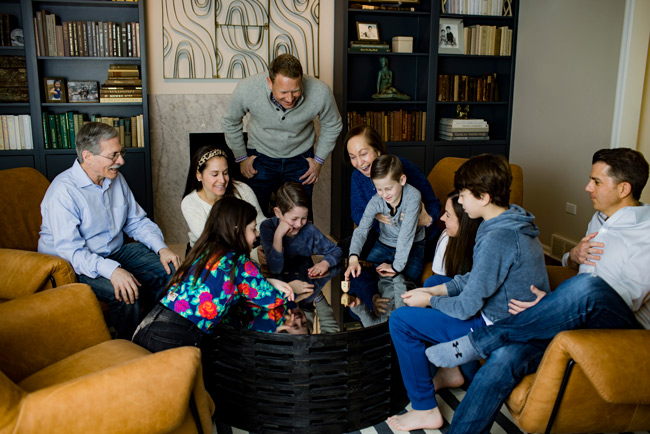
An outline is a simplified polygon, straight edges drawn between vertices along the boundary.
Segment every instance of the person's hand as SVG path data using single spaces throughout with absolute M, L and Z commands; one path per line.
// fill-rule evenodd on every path
M 361 272 L 362 268 L 356 256 L 351 256 L 348 260 L 348 266 L 344 274 L 345 278 L 345 280 L 349 280 L 350 275 L 351 276 L 355 278 L 359 276 Z
M 295 297 L 292 287 L 287 283 L 280 280 L 279 279 L 269 278 L 268 281 L 272 286 L 284 294 L 285 298 L 290 301 L 293 301 Z
M 300 280 L 296 279 L 288 283 L 296 295 L 302 294 L 306 294 L 308 295 L 314 291 L 314 285 L 310 283 Z
M 376 267 L 377 272 L 380 276 L 385 277 L 391 277 L 396 275 L 397 274 L 395 270 L 393 268 L 391 264 L 385 263 L 383 263 Z
M 292 231 L 292 227 L 286 220 L 282 219 L 278 219 L 278 225 L 277 227 L 274 235 L 281 238 L 285 236 Z M 283 250 L 281 249 L 277 251 L 281 252 Z
M 118 266 L 114 271 L 111 276 L 110 280 L 114 288 L 115 293 L 115 297 L 118 301 L 122 301 L 127 304 L 134 304 L 139 295 L 138 287 L 141 285 L 135 277 L 129 272 Z
M 603 253 L 604 243 L 600 242 L 592 242 L 591 240 L 599 233 L 595 232 L 586 236 L 570 251 L 569 258 L 569 265 L 576 265 L 572 268 L 577 268 L 579 265 L 584 264 L 594 266 L 597 264 L 592 261 L 598 261 Z
M 362 303 L 359 297 L 353 295 L 349 295 L 348 304 L 347 306 L 350 308 L 353 308 L 362 304 Z
M 249 179 L 254 177 L 258 172 L 254 169 L 253 164 L 253 160 L 257 157 L 254 155 L 248 157 L 239 163 L 240 167 L 240 171 L 242 175 Z
M 434 220 L 432 216 L 430 216 L 424 206 L 424 203 L 421 203 L 421 210 L 419 216 L 418 222 L 418 226 L 425 226 L 432 224 Z
M 375 215 L 375 219 L 380 223 L 386 224 L 388 225 L 392 225 L 392 221 L 391 221 L 390 217 L 386 216 L 387 215 L 380 213 L 378 213 Z
M 379 294 L 375 294 L 372 299 L 373 305 L 373 309 L 374 311 L 379 313 L 384 314 L 387 312 L 388 304 L 390 300 L 387 298 L 382 298 Z
M 532 293 L 536 295 L 536 299 L 532 301 L 528 302 L 512 299 L 508 302 L 509 312 L 511 315 L 515 315 L 535 305 L 547 294 L 543 291 L 540 290 L 533 285 L 531 285 L 530 289 Z
M 168 248 L 162 248 L 158 253 L 161 262 L 167 274 L 171 274 L 173 272 L 169 266 L 169 261 L 173 264 L 176 270 L 178 269 L 180 264 L 180 260 L 178 256 L 172 251 Z
M 428 307 L 430 304 L 431 295 L 425 291 L 411 290 L 401 295 L 403 300 L 406 305 L 414 307 Z
M 447 292 L 446 286 L 445 284 L 441 284 L 431 287 L 426 287 L 416 288 L 411 291 L 421 291 L 426 293 L 430 295 L 431 296 L 444 296 L 448 295 Z
M 327 261 L 323 260 L 317 264 L 307 270 L 308 272 L 308 277 L 312 278 L 317 277 L 324 276 L 322 275 L 326 274 L 329 269 L 329 264 Z
M 315 161 L 315 159 L 307 157 L 306 159 L 309 165 L 308 169 L 298 180 L 305 180 L 301 183 L 304 185 L 314 184 L 318 181 L 320 172 L 322 165 Z
M 263 248 L 261 245 L 257 247 L 258 259 L 260 263 L 261 266 L 267 265 L 266 256 L 264 252 Z

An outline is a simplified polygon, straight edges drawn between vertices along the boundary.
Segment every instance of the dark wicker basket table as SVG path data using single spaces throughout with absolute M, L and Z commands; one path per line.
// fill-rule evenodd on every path
M 393 413 L 403 408 L 408 403 L 390 339 L 387 323 L 377 326 L 334 334 L 312 335 L 275 334 L 236 330 L 220 326 L 204 346 L 204 374 L 206 385 L 216 404 L 215 417 L 221 422 L 246 430 L 259 433 L 345 433 L 377 424 Z

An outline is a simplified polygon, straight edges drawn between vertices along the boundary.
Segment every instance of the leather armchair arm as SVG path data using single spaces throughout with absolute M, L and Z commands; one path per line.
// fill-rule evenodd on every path
M 16 383 L 37 371 L 79 351 L 110 339 L 110 335 L 97 299 L 90 287 L 84 284 L 71 284 L 23 297 L 0 304 L 0 349 L 0 369 Z
M 107 433 L 117 430 L 123 433 L 168 432 L 181 425 L 187 414 L 190 395 L 194 390 L 200 414 L 212 414 L 213 406 L 203 386 L 200 349 L 193 347 L 181 347 L 138 358 L 114 367 L 37 391 L 28 395 L 24 401 L 21 420 L 15 431 L 27 434 L 49 432 L 53 426 L 71 434 L 84 434 L 88 432 Z M 211 432 L 211 419 L 205 416 L 202 424 L 204 432 Z
M 575 360 L 604 401 L 617 404 L 650 404 L 650 366 L 647 362 L 650 358 L 650 330 L 576 330 L 559 333 L 546 351 L 542 364 L 538 370 L 537 382 L 546 377 L 548 372 L 544 371 L 544 376 L 539 375 L 551 365 L 563 371 L 569 359 Z
M 55 280 L 57 286 L 76 282 L 76 276 L 72 267 L 68 262 L 59 257 L 30 251 L 10 249 L 0 249 L 0 274 L 3 282 L 0 286 L 0 299 L 12 299 L 28 295 L 41 290 L 52 287 L 49 279 L 51 275 Z

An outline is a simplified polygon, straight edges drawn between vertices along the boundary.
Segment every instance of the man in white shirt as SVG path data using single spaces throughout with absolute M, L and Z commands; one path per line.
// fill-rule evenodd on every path
M 545 296 L 539 293 L 536 302 L 526 303 L 514 301 L 510 304 L 517 314 L 496 323 L 492 326 L 479 329 L 460 339 L 434 346 L 427 350 L 427 356 L 438 366 L 452 367 L 484 357 L 487 362 L 478 372 L 455 414 L 448 434 L 488 432 L 505 399 L 524 376 L 536 371 L 548 343 L 560 331 L 576 329 L 617 329 L 650 328 L 650 207 L 638 201 L 648 178 L 648 163 L 640 152 L 626 148 L 598 150 L 593 156 L 590 180 L 586 187 L 596 211 L 588 227 L 587 235 L 563 259 L 564 264 L 580 270 L 578 275 L 566 281 L 553 292 Z
M 57 176 L 48 189 L 41 204 L 42 222 L 38 247 L 39 252 L 59 256 L 69 261 L 77 274 L 80 282 L 90 285 L 98 298 L 109 305 L 111 322 L 120 338 L 129 339 L 141 319 L 139 297 L 144 296 L 145 307 L 150 309 L 163 296 L 167 282 L 179 264 L 179 258 L 165 244 L 162 233 L 156 224 L 146 217 L 146 213 L 137 203 L 123 176 L 117 171 L 124 163 L 126 150 L 122 148 L 116 129 L 103 123 L 88 122 L 79 130 L 75 143 L 78 158 L 71 167 Z M 124 244 L 123 233 L 140 242 Z

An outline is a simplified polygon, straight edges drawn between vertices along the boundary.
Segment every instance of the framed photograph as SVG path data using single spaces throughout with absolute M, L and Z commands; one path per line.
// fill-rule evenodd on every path
M 373 41 L 380 42 L 379 36 L 378 25 L 377 23 L 373 23 L 357 22 L 357 33 L 359 41 L 365 41 L 369 42 Z
M 439 37 L 438 46 L 438 52 L 444 54 L 464 54 L 463 25 L 462 19 L 441 18 L 440 21 L 438 37 Z
M 68 81 L 68 94 L 69 102 L 80 103 L 94 103 L 99 102 L 98 86 L 98 82 L 94 81 Z
M 44 80 L 45 88 L 44 86 L 45 100 L 46 103 L 63 103 L 67 102 L 66 95 L 65 81 L 63 78 L 53 77 L 45 77 Z

